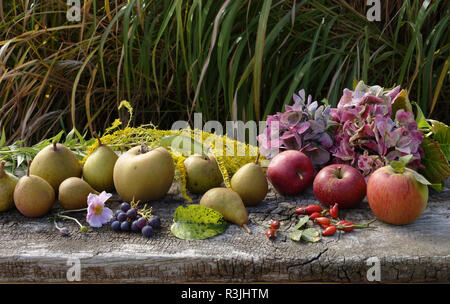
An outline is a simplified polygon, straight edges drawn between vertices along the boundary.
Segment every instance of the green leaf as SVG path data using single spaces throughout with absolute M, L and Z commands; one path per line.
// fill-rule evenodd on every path
M 450 127 L 443 123 L 435 120 L 430 120 L 430 121 L 432 125 L 431 129 L 433 133 L 433 139 L 438 142 L 439 146 L 447 159 L 448 161 L 450 158 Z
M 301 239 L 308 242 L 318 242 L 320 239 L 320 235 L 316 228 L 308 228 L 304 230 L 301 236 Z
M 412 169 L 413 173 L 413 174 L 416 180 L 421 183 L 425 185 L 431 185 L 431 184 L 424 176 L 417 172 L 413 170 Z
M 420 171 L 428 181 L 432 184 L 442 184 L 445 180 L 450 174 L 450 167 L 448 161 L 437 142 L 431 138 L 425 137 L 421 145 L 424 151 L 425 156 L 421 158 L 421 163 L 426 167 Z
M 224 232 L 228 224 L 220 213 L 210 208 L 199 205 L 189 205 L 185 207 L 181 206 L 176 209 L 173 220 L 174 222 L 171 228 L 171 232 L 178 238 L 186 240 L 196 240 L 209 238 Z
M 399 173 L 403 173 L 404 172 L 405 164 L 404 162 L 400 161 L 392 161 L 391 160 L 390 165 L 395 171 Z
M 403 89 L 396 97 L 393 101 L 392 104 L 392 114 L 395 118 L 395 114 L 398 110 L 402 109 L 405 111 L 410 112 L 412 111 L 412 107 L 408 97 L 407 90 Z
M 302 236 L 303 230 L 296 230 L 292 232 L 289 236 L 290 239 L 294 241 L 300 241 Z
M 6 135 L 5 130 L 3 127 L 2 132 L 0 139 L 0 147 L 2 147 L 6 141 Z
M 413 156 L 412 154 L 408 154 L 408 155 L 403 156 L 398 159 L 406 165 L 412 160 Z
M 416 117 L 416 121 L 419 130 L 425 130 L 427 131 L 431 129 L 431 126 L 427 121 L 421 109 L 417 103 L 413 103 L 416 105 L 417 112 Z
M 308 221 L 310 217 L 308 216 L 310 215 L 306 215 L 306 216 L 301 217 L 298 222 L 294 227 L 293 229 L 296 230 L 298 230 L 304 226 Z

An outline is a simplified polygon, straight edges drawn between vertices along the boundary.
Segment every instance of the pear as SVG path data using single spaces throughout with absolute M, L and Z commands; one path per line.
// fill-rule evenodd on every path
M 186 170 L 187 185 L 187 189 L 192 193 L 198 193 L 196 194 L 204 193 L 212 188 L 219 187 L 223 180 L 220 170 L 217 163 L 215 159 L 212 155 L 208 155 L 208 158 L 200 155 L 191 155 L 184 161 L 184 165 Z
M 19 212 L 28 217 L 39 217 L 47 214 L 50 210 L 55 200 L 55 192 L 52 186 L 47 181 L 40 177 L 30 174 L 30 161 L 28 164 L 27 174 L 20 178 L 15 188 L 13 196 L 15 205 Z
M 143 143 L 141 146 L 133 147 L 119 157 L 114 167 L 113 177 L 116 190 L 122 199 L 126 201 L 142 201 L 142 202 L 160 199 L 165 196 L 172 184 L 175 172 L 175 167 L 173 159 L 170 153 L 165 148 L 161 147 L 150 149 Z
M 34 158 L 30 168 L 30 174 L 41 177 L 49 183 L 53 188 L 56 193 L 61 182 L 70 177 L 80 177 L 81 175 L 82 169 L 76 155 L 68 148 L 61 144 L 54 142 L 53 144 L 46 147 L 39 152 Z
M 85 162 L 83 168 L 83 179 L 91 186 L 98 191 L 103 191 L 112 192 L 114 189 L 114 183 L 113 176 L 114 166 L 118 158 L 117 154 L 109 147 L 101 142 L 99 138 L 97 138 L 99 145 L 90 155 Z
M 18 181 L 18 178 L 11 174 L 6 172 L 4 168 L 6 162 L 3 159 L 0 164 L 0 212 L 8 210 L 14 207 L 13 193 L 16 185 Z
M 245 206 L 252 206 L 256 205 L 262 201 L 266 197 L 268 190 L 268 184 L 267 179 L 262 169 L 257 163 L 259 157 L 257 157 L 256 163 L 249 163 L 241 167 L 233 176 L 230 181 L 231 185 L 231 189 L 238 193 L 243 201 Z
M 207 191 L 202 197 L 199 204 L 208 207 L 217 211 L 222 214 L 225 219 L 238 225 L 244 227 L 250 235 L 251 232 L 247 225 L 248 223 L 248 214 L 243 202 L 238 193 L 230 189 L 224 188 L 218 187 L 220 188 L 213 188 Z
M 70 177 L 62 182 L 59 187 L 58 194 L 58 199 L 61 205 L 64 209 L 71 210 L 85 208 L 87 207 L 87 198 L 90 193 L 100 194 L 90 186 L 87 182 L 80 178 L 76 177 Z

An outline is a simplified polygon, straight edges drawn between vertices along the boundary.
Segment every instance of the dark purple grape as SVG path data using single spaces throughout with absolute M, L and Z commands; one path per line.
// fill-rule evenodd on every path
M 111 224 L 111 228 L 115 231 L 120 231 L 121 227 L 121 223 L 117 220 L 113 221 Z
M 127 220 L 127 214 L 123 212 L 122 212 L 117 216 L 117 220 L 120 222 L 123 222 Z
M 124 204 L 123 202 L 120 206 L 120 210 L 124 212 L 127 212 L 130 208 L 131 207 L 129 203 L 124 202 Z
M 137 221 L 133 221 L 131 225 L 131 230 L 137 232 L 141 230 L 138 225 Z
M 126 213 L 126 214 L 128 218 L 128 219 L 133 220 L 136 218 L 137 214 L 137 209 L 135 208 L 131 208 L 133 209 L 129 209 Z
M 130 229 L 130 223 L 127 221 L 125 221 L 120 224 L 120 229 L 123 231 L 129 231 Z
M 149 238 L 153 235 L 153 228 L 150 226 L 144 226 L 142 229 L 142 233 L 144 237 Z
M 145 226 L 147 225 L 147 221 L 146 219 L 141 217 L 142 218 L 137 219 L 136 221 L 139 229 L 141 229 Z
M 151 226 L 153 227 L 151 228 L 157 229 L 161 227 L 161 222 L 159 217 L 157 216 L 152 217 L 148 222 L 148 225 Z
M 118 215 L 122 212 L 123 212 L 123 211 L 119 209 L 114 212 L 114 217 L 116 217 L 116 219 Z

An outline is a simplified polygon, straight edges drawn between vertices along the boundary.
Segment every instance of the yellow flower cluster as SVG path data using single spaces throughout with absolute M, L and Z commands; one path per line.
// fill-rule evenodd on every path
M 242 166 L 250 162 L 254 162 L 258 153 L 258 148 L 232 139 L 228 137 L 205 132 L 196 129 L 187 131 L 159 130 L 154 125 L 144 125 L 136 128 L 128 127 L 114 131 L 113 133 L 108 133 L 118 128 L 121 124 L 115 121 L 115 125 L 108 129 L 106 134 L 100 138 L 102 143 L 109 146 L 114 150 L 123 152 L 139 144 L 144 143 L 150 147 L 159 147 L 161 138 L 171 135 L 183 135 L 192 138 L 198 142 L 201 142 L 216 159 L 224 180 L 226 187 L 230 187 L 230 177 Z M 165 146 L 171 154 L 176 168 L 175 173 L 175 179 L 180 183 L 180 193 L 188 202 L 192 201 L 187 192 L 186 185 L 186 171 L 184 165 L 184 161 L 188 155 L 182 151 L 174 150 L 169 146 Z M 84 161 L 99 145 L 96 140 L 95 143 L 88 147 Z

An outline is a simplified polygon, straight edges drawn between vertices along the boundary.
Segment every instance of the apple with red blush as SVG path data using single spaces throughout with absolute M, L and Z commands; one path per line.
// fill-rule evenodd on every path
M 321 203 L 328 207 L 336 203 L 338 204 L 339 208 L 350 208 L 356 205 L 363 200 L 366 195 L 366 182 L 359 170 L 349 165 L 343 164 L 333 164 L 325 167 L 320 170 L 314 179 L 313 186 L 314 195 Z

